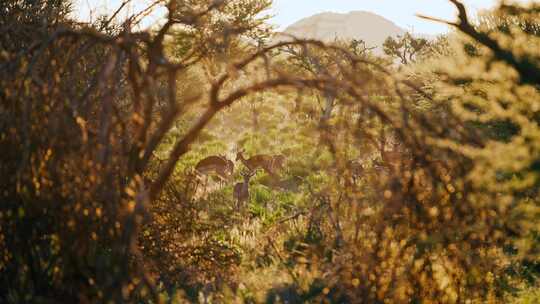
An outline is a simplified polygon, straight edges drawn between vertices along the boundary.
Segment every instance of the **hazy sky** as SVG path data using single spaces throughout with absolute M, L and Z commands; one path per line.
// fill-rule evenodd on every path
M 361 10 L 373 12 L 387 18 L 403 28 L 418 33 L 435 34 L 447 31 L 447 26 L 420 19 L 414 15 L 421 14 L 451 20 L 455 17 L 455 8 L 446 0 L 274 0 L 274 6 L 270 13 L 276 16 L 271 21 L 281 29 L 303 18 L 318 13 L 327 11 L 340 12 L 346 12 L 354 10 Z M 88 16 L 88 8 L 91 7 L 95 10 L 102 12 L 112 12 L 121 4 L 122 0 L 76 0 L 78 15 L 84 18 Z M 471 13 L 494 6 L 499 0 L 464 0 Z M 134 0 L 135 6 L 142 6 L 146 3 L 152 2 L 152 0 Z M 154 21 L 160 18 L 155 16 Z
M 403 28 L 419 33 L 434 34 L 444 32 L 448 29 L 446 26 L 431 22 L 422 20 L 414 15 L 421 14 L 451 20 L 455 17 L 455 7 L 446 0 L 274 0 L 274 7 L 272 13 L 276 15 L 272 21 L 282 28 L 291 24 L 303 18 L 317 13 L 326 11 L 341 12 L 346 12 L 354 10 L 361 10 L 373 12 L 387 18 Z M 496 0 L 465 0 L 464 2 L 471 11 L 471 13 L 483 9 L 492 7 L 499 2 Z

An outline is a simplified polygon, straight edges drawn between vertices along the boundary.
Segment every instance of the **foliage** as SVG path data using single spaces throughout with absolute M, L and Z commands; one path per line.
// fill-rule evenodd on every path
M 408 32 L 401 36 L 393 37 L 389 37 L 384 41 L 383 46 L 384 53 L 392 58 L 399 59 L 402 64 L 414 63 L 418 59 L 416 58 L 422 55 L 422 54 L 429 45 L 429 41 L 424 38 L 416 38 Z
M 0 3 L 0 146 L 6 147 L 0 155 L 0 302 L 114 302 L 161 303 L 206 302 L 293 303 L 392 303 L 533 302 L 537 300 L 540 151 L 538 6 L 501 5 L 474 26 L 459 1 L 452 1 L 459 12 L 455 33 L 432 42 L 408 34 L 385 42 L 385 51 L 405 64 L 398 67 L 383 58 L 377 58 L 362 41 L 337 41 L 327 44 L 309 39 L 274 43 L 264 13 L 270 2 L 254 0 L 206 1 L 167 1 L 164 22 L 151 29 L 136 32 L 133 18 L 119 25 L 104 16 L 96 25 L 82 25 L 68 18 L 70 4 L 64 1 L 14 1 Z M 262 154 L 285 156 L 285 166 L 274 175 L 259 171 L 249 182 L 250 199 L 237 211 L 232 189 L 245 167 L 237 161 L 232 179 L 222 182 L 197 176 L 193 168 L 203 158 L 217 154 L 233 160 L 241 148 L 247 156 Z
M 107 21 L 101 20 L 99 26 L 80 25 L 67 17 L 69 5 L 66 1 L 8 1 L 1 4 L 3 23 L 1 62 L 1 146 L 10 148 L 1 156 L 2 192 L 2 261 L 0 265 L 2 288 L 0 294 L 5 295 L 8 302 L 81 301 L 130 301 L 147 296 L 158 298 L 153 278 L 145 270 L 145 262 L 137 241 L 141 224 L 153 217 L 148 208 L 149 202 L 156 201 L 173 172 L 177 162 L 218 111 L 259 87 L 229 91 L 231 95 L 223 97 L 219 94 L 222 84 L 196 88 L 190 85 L 191 76 L 184 75 L 198 63 L 234 45 L 261 24 L 256 15 L 268 5 L 265 1 L 195 2 L 173 1 L 168 4 L 169 16 L 165 23 L 155 31 L 131 32 L 130 19 L 118 30 Z M 167 160 L 152 179 L 144 174 L 151 171 L 154 154 L 177 120 L 180 124 L 177 131 L 182 132 Z M 165 45 L 177 27 L 199 35 L 187 43 L 191 45 L 180 58 L 168 58 Z M 186 110 L 211 89 L 214 93 L 204 115 L 196 123 Z M 185 77 L 184 87 L 176 84 Z

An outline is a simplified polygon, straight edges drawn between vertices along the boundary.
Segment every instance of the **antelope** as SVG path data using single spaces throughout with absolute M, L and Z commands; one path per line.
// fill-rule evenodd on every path
M 233 198 L 236 203 L 236 210 L 240 209 L 242 203 L 248 201 L 249 197 L 249 183 L 250 179 L 255 173 L 256 172 L 255 171 L 250 171 L 252 170 L 241 173 L 243 177 L 243 182 L 237 183 L 235 185 L 233 191 Z
M 400 172 L 410 167 L 411 163 L 411 160 L 405 152 L 399 149 L 395 149 L 390 151 L 381 150 L 381 157 L 384 164 L 390 169 L 394 172 Z
M 359 160 L 349 160 L 347 163 L 347 168 L 349 171 L 350 172 L 353 183 L 356 184 L 358 180 L 364 171 L 364 168 L 362 164 Z
M 206 176 L 205 188 L 206 190 L 206 185 L 209 174 L 215 173 L 220 179 L 222 181 L 228 180 L 232 176 L 234 169 L 234 163 L 230 160 L 224 156 L 218 155 L 220 156 L 210 156 L 198 162 L 195 168 L 195 173 L 199 176 Z
M 387 140 L 384 131 L 382 131 L 380 141 L 379 143 L 375 142 L 379 149 L 382 162 L 382 165 L 392 172 L 397 173 L 402 171 L 407 168 L 410 168 L 412 161 L 409 155 L 397 144 L 393 144 L 392 150 L 386 150 L 385 148 Z
M 273 169 L 277 169 L 279 170 L 283 169 L 286 159 L 284 155 L 278 154 L 280 155 L 274 155 L 273 158 L 272 167 Z
M 243 150 L 237 151 L 236 161 L 240 160 L 247 168 L 250 171 L 254 171 L 261 168 L 271 175 L 275 175 L 275 169 L 281 169 L 283 166 L 286 158 L 282 155 L 266 155 L 262 154 L 253 156 L 247 159 L 243 156 Z

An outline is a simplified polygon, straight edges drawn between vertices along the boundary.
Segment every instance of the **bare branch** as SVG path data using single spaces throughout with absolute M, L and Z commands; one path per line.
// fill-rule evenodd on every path
M 521 82 L 524 84 L 536 85 L 540 83 L 540 68 L 535 65 L 528 57 L 517 58 L 515 54 L 508 50 L 501 47 L 497 40 L 491 38 L 488 34 L 480 32 L 471 25 L 468 18 L 465 6 L 459 0 L 450 0 L 457 9 L 459 22 L 454 23 L 430 17 L 420 16 L 420 17 L 425 19 L 444 23 L 454 27 L 474 40 L 491 50 L 495 58 L 506 63 L 514 68 L 520 74 Z

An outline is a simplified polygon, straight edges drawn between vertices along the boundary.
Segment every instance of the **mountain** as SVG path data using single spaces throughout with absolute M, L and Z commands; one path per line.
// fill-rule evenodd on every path
M 364 11 L 353 11 L 345 14 L 327 12 L 314 15 L 303 19 L 286 28 L 283 33 L 291 35 L 300 38 L 305 38 L 316 39 L 324 41 L 331 41 L 336 38 L 347 39 L 361 39 L 365 41 L 368 46 L 375 46 L 380 47 L 386 38 L 390 36 L 403 35 L 406 31 L 389 20 L 376 14 Z M 279 35 L 280 41 L 283 36 Z

